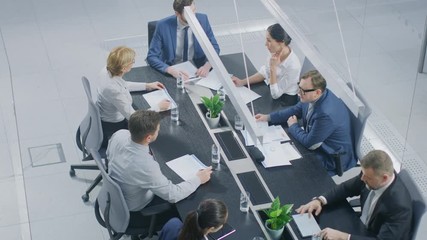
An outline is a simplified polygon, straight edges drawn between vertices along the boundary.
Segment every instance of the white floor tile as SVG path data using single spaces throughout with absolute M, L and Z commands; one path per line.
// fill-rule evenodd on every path
M 7 142 L 5 141 L 0 141 L 0 180 L 3 179 L 12 177 L 14 174 L 13 165 L 12 161 Z M 2 134 L 1 130 L 0 129 L 0 134 Z M 3 137 L 5 135 L 4 133 Z
M 31 105 L 37 102 L 47 101 L 59 99 L 58 88 L 53 75 L 50 70 L 45 72 L 36 73 L 30 74 L 25 74 L 14 77 L 13 80 L 14 98 L 18 107 L 24 105 Z M 35 107 L 31 106 L 33 108 Z
M 18 224 L 5 227 L 0 227 L 0 235 L 1 235 L 3 239 L 14 240 L 31 240 L 30 232 L 29 231 L 29 227 L 28 223 L 24 224 Z
M 18 120 L 19 132 L 21 140 L 33 139 L 35 138 L 68 133 L 68 129 L 63 127 L 68 123 L 65 118 L 65 114 L 63 106 L 61 101 L 57 100 L 49 100 L 45 101 L 34 101 L 30 104 L 22 104 L 17 107 L 17 116 Z M 44 106 L 42 108 L 38 106 Z
M 32 240 L 51 240 L 60 239 L 64 240 L 87 239 L 105 239 L 101 231 L 102 231 L 101 227 L 96 220 L 96 219 L 94 214 L 92 210 L 91 212 L 56 218 L 54 219 L 48 219 L 40 221 L 34 221 L 31 225 Z
M 25 184 L 27 196 L 29 217 L 31 222 L 35 221 L 52 219 L 60 217 L 71 216 L 81 213 L 93 212 L 92 202 L 84 204 L 80 197 L 84 192 L 87 185 L 81 182 L 71 178 L 67 173 L 59 173 L 57 174 L 49 175 L 38 177 L 25 177 Z
M 20 205 L 19 204 L 17 186 L 18 188 L 20 183 L 13 177 L 5 179 L 0 179 L 0 192 L 4 193 L 0 199 L 0 210 L 1 214 L 0 221 L 0 227 L 2 227 L 24 223 L 21 221 L 26 221 L 26 219 L 21 219 L 21 216 L 19 210 Z

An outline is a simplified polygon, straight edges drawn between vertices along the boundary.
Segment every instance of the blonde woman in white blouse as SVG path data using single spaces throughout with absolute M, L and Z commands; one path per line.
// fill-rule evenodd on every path
M 265 45 L 271 54 L 268 58 L 266 65 L 262 66 L 258 72 L 246 79 L 240 79 L 236 77 L 231 77 L 236 86 L 243 86 L 248 84 L 246 83 L 252 84 L 261 82 L 265 80 L 269 86 L 271 95 L 273 99 L 279 99 L 285 102 L 285 105 L 293 105 L 298 102 L 298 98 L 297 94 L 298 90 L 298 84 L 301 67 L 300 61 L 289 45 L 291 41 L 291 38 L 279 24 L 274 24 L 267 28 Z
M 100 71 L 98 83 L 99 85 L 98 89 L 97 102 L 100 112 L 102 126 L 104 137 L 102 145 L 104 147 L 108 146 L 108 141 L 113 133 L 121 129 L 127 129 L 128 121 L 131 114 L 135 112 L 135 110 L 132 106 L 132 98 L 130 92 L 137 91 L 163 89 L 164 85 L 159 82 L 144 83 L 140 82 L 130 82 L 123 79 L 123 75 L 130 71 L 135 61 L 135 51 L 132 49 L 124 46 L 120 46 L 113 49 L 110 53 L 107 60 L 107 66 Z M 168 108 L 170 104 L 166 99 L 159 104 L 159 109 L 163 110 Z

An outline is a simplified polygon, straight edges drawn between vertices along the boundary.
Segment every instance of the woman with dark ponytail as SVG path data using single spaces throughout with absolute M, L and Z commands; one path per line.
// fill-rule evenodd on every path
M 268 57 L 267 64 L 261 67 L 259 71 L 246 79 L 240 79 L 236 77 L 231 77 L 236 86 L 240 86 L 257 83 L 264 81 L 270 86 L 270 92 L 273 99 L 279 99 L 285 103 L 285 105 L 295 105 L 298 101 L 298 85 L 301 68 L 300 62 L 294 51 L 289 46 L 292 39 L 280 25 L 281 24 L 273 24 L 267 28 L 265 45 L 271 55 Z
M 159 240 L 203 240 L 208 239 L 207 234 L 218 231 L 227 222 L 228 212 L 226 205 L 222 201 L 213 199 L 207 199 L 200 203 L 197 209 L 189 213 L 186 217 L 184 224 L 178 219 L 174 218 L 168 221 L 163 228 L 159 237 Z

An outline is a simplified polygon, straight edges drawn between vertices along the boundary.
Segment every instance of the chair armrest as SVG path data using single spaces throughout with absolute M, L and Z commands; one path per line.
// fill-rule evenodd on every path
M 144 216 L 150 216 L 164 212 L 170 209 L 171 209 L 172 205 L 171 203 L 165 202 L 166 203 L 162 203 L 154 205 L 148 206 L 141 210 L 141 214 Z
M 341 162 L 341 155 L 347 154 L 346 153 L 343 149 L 343 147 L 341 147 L 337 150 L 332 149 L 332 148 L 327 145 L 323 143 L 321 146 L 321 149 L 326 153 L 330 155 L 334 161 L 336 168 L 336 172 L 338 176 L 342 176 L 344 171 L 343 170 Z

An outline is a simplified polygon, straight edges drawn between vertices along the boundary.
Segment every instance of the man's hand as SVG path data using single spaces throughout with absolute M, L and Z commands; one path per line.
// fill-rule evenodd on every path
M 183 81 L 184 79 L 184 81 L 189 79 L 189 74 L 187 72 L 183 71 L 181 71 L 171 66 L 169 66 L 166 70 L 167 73 L 171 75 L 176 79 L 177 78 L 181 75 L 182 79 Z
M 198 171 L 196 175 L 198 176 L 201 182 L 201 184 L 203 184 L 210 180 L 212 171 L 212 167 L 211 166 L 209 167 Z
M 297 210 L 296 208 L 296 212 L 301 214 L 304 213 L 314 213 L 317 217 L 319 215 L 322 209 L 322 205 L 321 205 L 320 201 L 315 199 L 304 205 L 301 205 Z
M 162 111 L 169 109 L 171 103 L 170 102 L 168 99 L 164 99 L 157 105 L 159 106 L 159 110 Z
M 231 77 L 231 78 L 236 87 L 238 87 L 246 85 L 246 82 L 245 81 L 238 78 L 234 76 Z
M 200 77 L 206 77 L 208 74 L 211 68 L 211 65 L 209 64 L 205 64 L 196 71 L 196 75 Z
M 321 239 L 332 240 L 347 240 L 349 235 L 348 233 L 342 232 L 334 229 L 328 228 L 326 228 L 322 230 L 319 235 L 320 235 Z
M 156 82 L 148 83 L 146 85 L 146 90 L 151 90 L 149 91 L 153 90 L 158 89 L 163 89 L 165 88 L 163 84 L 157 81 Z
M 255 117 L 256 122 L 268 122 L 269 118 L 269 115 L 261 114 L 256 114 Z
M 288 127 L 289 127 L 294 124 L 297 123 L 297 118 L 294 114 L 293 116 L 289 117 L 287 121 Z

